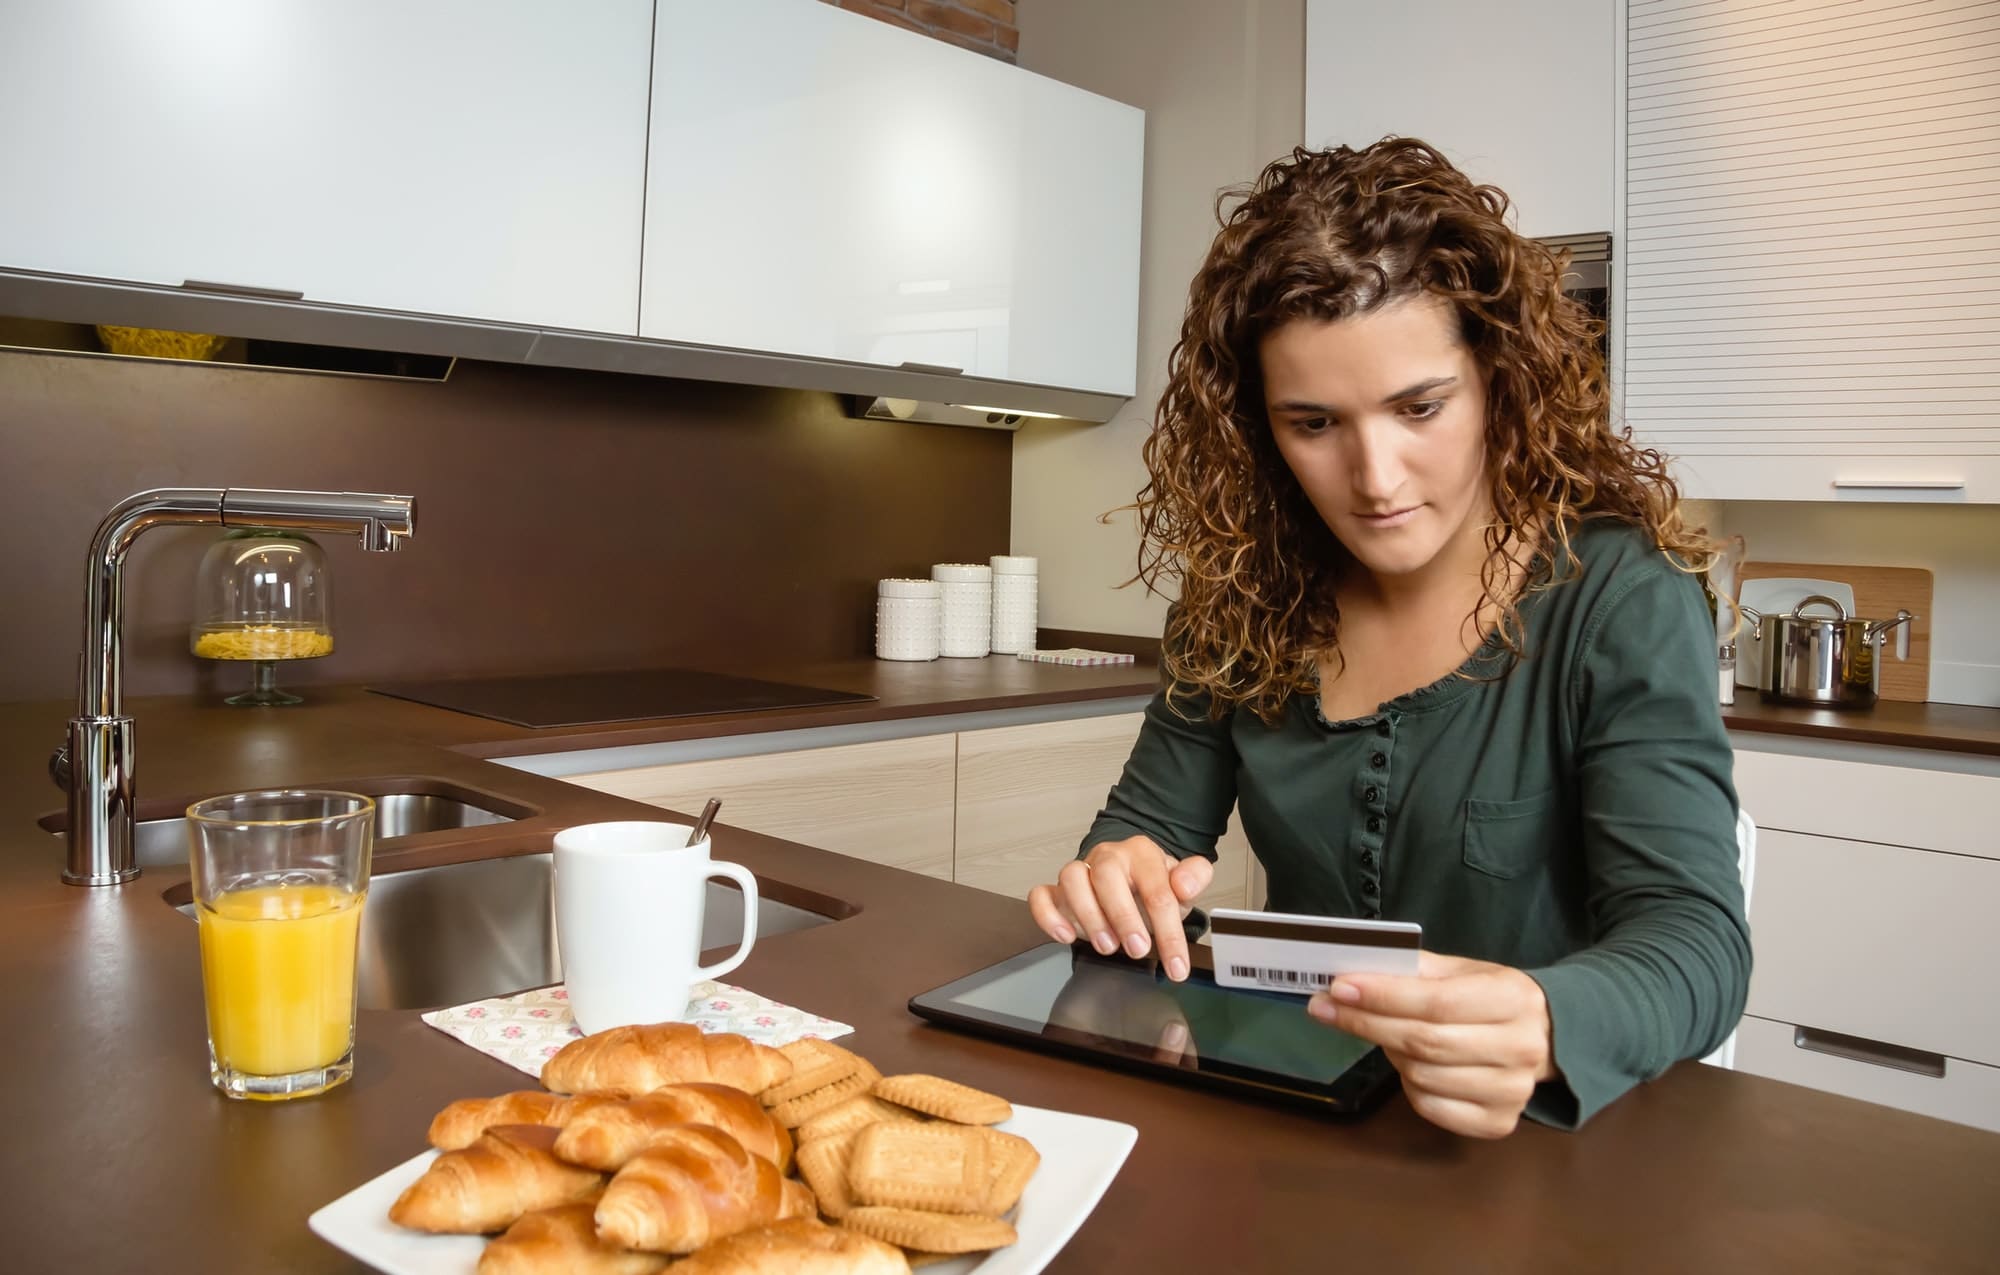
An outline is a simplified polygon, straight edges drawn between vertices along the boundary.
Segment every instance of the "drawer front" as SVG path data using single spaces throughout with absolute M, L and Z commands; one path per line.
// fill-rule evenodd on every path
M 1759 831 L 1751 919 L 1754 965 L 1747 1009 L 1751 1014 L 2000 1066 L 2000 1000 L 1991 989 L 1992 972 L 2000 966 L 2000 929 L 1993 916 L 2000 899 L 2000 861 L 1764 829 Z
M 1994 1131 L 2000 1131 L 2000 1068 L 1946 1057 L 1943 1076 L 1935 1077 L 1797 1046 L 1795 1025 L 1746 1015 L 1738 1027 L 1735 1060 L 1737 1070 Z
M 2000 860 L 2000 839 L 1993 816 L 2000 808 L 2000 777 L 1986 776 L 1738 749 L 1735 753 L 1735 780 L 1741 806 L 1763 828 L 1929 849 Z

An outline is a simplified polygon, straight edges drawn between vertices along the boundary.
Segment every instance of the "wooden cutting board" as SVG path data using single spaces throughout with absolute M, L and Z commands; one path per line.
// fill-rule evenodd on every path
M 1813 563 L 1745 561 L 1738 569 L 1738 578 L 1807 577 L 1847 583 L 1853 588 L 1857 615 L 1873 620 L 1891 619 L 1898 610 L 1908 610 L 1918 618 L 1913 621 L 1906 662 L 1895 659 L 1895 634 L 1890 634 L 1881 654 L 1880 695 L 1882 699 L 1921 703 L 1928 700 L 1933 584 L 1932 572 L 1926 569 Z

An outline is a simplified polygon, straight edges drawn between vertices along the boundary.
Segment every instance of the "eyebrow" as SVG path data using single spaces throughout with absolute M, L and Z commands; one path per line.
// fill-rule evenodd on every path
M 1381 401 L 1384 406 L 1389 405 L 1452 386 L 1458 382 L 1457 376 L 1440 376 L 1421 381 L 1384 397 Z M 1324 404 L 1301 400 L 1284 400 L 1273 405 L 1273 410 L 1288 412 L 1306 412 L 1331 413 L 1333 409 Z

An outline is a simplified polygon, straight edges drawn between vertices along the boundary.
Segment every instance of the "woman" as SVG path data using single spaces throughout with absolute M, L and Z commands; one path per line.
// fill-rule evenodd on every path
M 1181 911 L 1210 881 L 1215 842 L 1234 806 L 1268 877 L 1270 910 L 1421 921 L 1427 950 L 1417 977 L 1347 975 L 1305 1005 L 1315 1019 L 1383 1046 L 1417 1112 L 1448 1130 L 1503 1137 L 1523 1115 L 1572 1128 L 1633 1085 L 1723 1041 L 1742 1012 L 1751 958 L 1736 859 L 1731 756 L 1715 702 L 1714 627 L 1696 575 L 1711 559 L 1706 540 L 1684 524 L 1664 463 L 1611 429 L 1597 323 L 1560 291 L 1558 261 L 1507 227 L 1503 194 L 1474 184 L 1424 143 L 1390 138 L 1362 150 L 1300 151 L 1268 167 L 1226 219 L 1197 277 L 1146 457 L 1151 482 L 1139 496 L 1142 579 L 1179 582 L 1164 641 L 1167 688 L 1150 706 L 1132 757 L 1075 861 L 1029 897 L 1036 921 L 1055 939 L 1157 957 L 1175 980 L 1188 971 Z

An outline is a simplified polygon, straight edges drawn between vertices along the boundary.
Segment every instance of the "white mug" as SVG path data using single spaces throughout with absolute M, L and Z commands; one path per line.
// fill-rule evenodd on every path
M 573 826 L 554 837 L 554 882 L 557 940 L 571 1011 L 585 1034 L 623 1025 L 683 1020 L 692 983 L 731 972 L 747 958 L 755 939 L 758 895 L 754 876 L 739 864 L 711 861 L 709 839 L 687 846 L 690 825 L 660 822 L 613 822 Z M 713 966 L 698 967 L 707 878 L 725 875 L 742 887 L 743 937 L 733 956 Z

